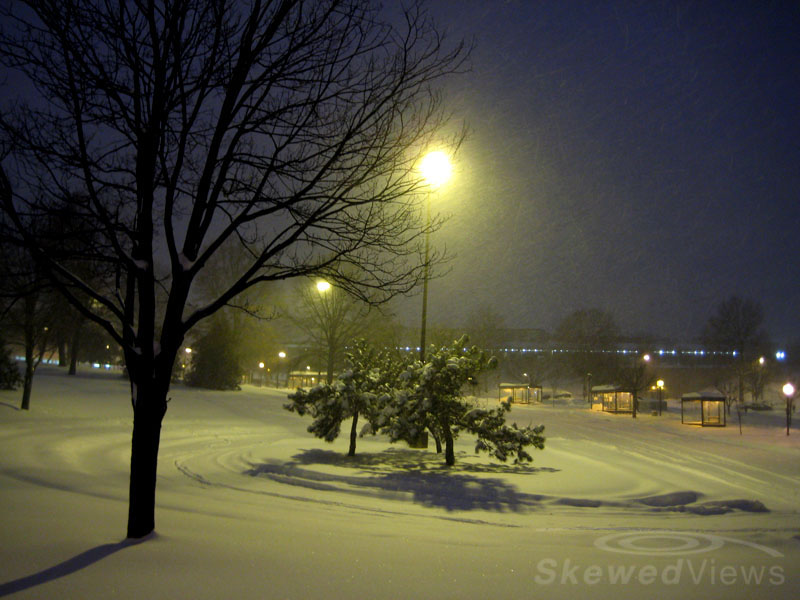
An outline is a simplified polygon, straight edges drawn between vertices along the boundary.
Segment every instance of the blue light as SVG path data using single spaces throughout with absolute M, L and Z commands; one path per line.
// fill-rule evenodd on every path
M 780 350 L 776 352 L 775 356 L 778 361 L 784 361 L 786 357 L 786 355 L 785 351 Z

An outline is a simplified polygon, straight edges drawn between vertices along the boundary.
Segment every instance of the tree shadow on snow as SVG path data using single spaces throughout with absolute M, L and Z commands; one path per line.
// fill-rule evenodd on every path
M 336 491 L 384 497 L 400 500 L 410 497 L 414 502 L 425 506 L 444 508 L 449 511 L 458 510 L 485 510 L 499 512 L 524 512 L 540 507 L 545 496 L 522 493 L 502 479 L 475 475 L 475 473 L 525 473 L 554 472 L 558 470 L 520 465 L 514 466 L 460 463 L 450 468 L 444 465 L 442 456 L 414 450 L 392 449 L 378 453 L 369 453 L 348 457 L 336 452 L 316 449 L 310 449 L 294 456 L 293 461 L 285 463 L 274 462 L 255 465 L 245 473 L 252 476 L 263 476 L 282 483 L 326 491 Z M 324 465 L 359 470 L 361 474 L 355 475 L 302 468 L 307 465 Z
M 15 593 L 64 577 L 88 567 L 97 562 L 125 548 L 142 542 L 152 538 L 155 534 L 139 540 L 127 539 L 120 542 L 100 545 L 81 553 L 54 566 L 28 576 L 19 578 L 0 585 L 0 597 Z
M 370 472 L 406 470 L 414 472 L 427 471 L 438 471 L 446 473 L 487 473 L 510 474 L 532 474 L 544 472 L 553 473 L 560 470 L 548 467 L 538 467 L 522 464 L 517 465 L 501 463 L 469 463 L 464 460 L 468 455 L 464 453 L 457 453 L 457 463 L 449 468 L 444 463 L 444 456 L 423 450 L 396 448 L 390 448 L 378 453 L 361 453 L 351 457 L 335 451 L 318 449 L 305 450 L 292 457 L 297 464 L 322 464 L 361 469 Z

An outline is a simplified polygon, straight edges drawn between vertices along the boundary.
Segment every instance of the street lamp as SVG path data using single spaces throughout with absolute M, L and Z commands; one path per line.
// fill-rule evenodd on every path
M 420 169 L 424 182 L 433 190 L 441 186 L 450 178 L 452 167 L 448 155 L 441 151 L 434 151 L 427 154 L 420 163 Z M 420 361 L 424 363 L 425 355 L 428 287 L 429 273 L 429 246 L 430 212 L 430 193 L 426 199 L 426 220 L 423 289 L 423 300 L 421 320 L 420 355 Z
M 658 396 L 659 416 L 663 415 L 662 414 L 662 408 L 663 400 L 662 402 L 664 385 L 665 385 L 664 380 L 660 379 L 656 382 L 656 386 L 658 391 Z
M 330 283 L 324 280 L 320 280 L 316 283 L 316 287 L 319 292 L 324 292 L 328 291 L 331 287 Z
M 185 355 L 185 360 L 181 361 L 181 377 L 185 382 L 186 374 L 185 372 L 187 365 L 191 364 L 191 356 L 193 351 L 191 347 L 186 347 L 184 351 L 186 356 Z
M 285 351 L 279 351 L 278 356 L 281 360 L 285 359 L 287 355 Z M 286 382 L 286 387 L 288 387 L 289 374 L 288 370 L 288 366 L 287 365 Z M 280 369 L 277 369 L 277 373 L 276 377 L 278 385 L 279 385 L 279 375 Z
M 782 389 L 784 395 L 786 399 L 786 421 L 787 425 L 786 434 L 788 436 L 790 432 L 791 421 L 791 417 L 793 406 L 793 399 L 795 392 L 795 388 L 792 384 L 787 382 Z

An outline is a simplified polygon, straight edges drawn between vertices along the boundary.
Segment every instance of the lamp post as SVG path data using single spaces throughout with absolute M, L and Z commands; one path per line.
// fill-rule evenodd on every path
M 795 392 L 795 387 L 790 383 L 786 383 L 782 389 L 784 395 L 786 399 L 786 433 L 787 437 L 790 433 L 791 417 L 793 406 L 793 400 Z
M 332 384 L 336 355 L 338 348 L 338 344 L 336 332 L 340 329 L 338 322 L 342 315 L 340 303 L 335 296 L 328 295 L 329 292 L 333 293 L 331 284 L 325 280 L 319 280 L 316 284 L 316 288 L 320 296 L 320 323 L 326 346 L 326 380 L 328 384 Z
M 452 169 L 448 156 L 443 151 L 434 151 L 427 154 L 421 161 L 420 170 L 426 184 L 432 189 L 438 188 L 449 179 Z M 423 299 L 421 321 L 420 354 L 420 361 L 424 363 L 425 355 L 428 287 L 429 273 L 429 251 L 430 207 L 430 192 L 426 200 L 426 222 L 423 281 Z
M 286 352 L 282 351 L 281 350 L 278 354 L 279 359 L 281 359 L 281 363 L 286 357 Z M 288 368 L 287 366 L 286 379 L 286 387 L 288 387 L 288 383 L 289 377 Z M 278 377 L 277 375 L 278 380 L 277 382 L 279 386 L 279 375 L 280 369 L 278 369 Z
M 191 356 L 193 351 L 191 347 L 186 347 L 184 351 L 185 355 L 185 359 L 182 361 L 181 368 L 181 372 L 182 378 L 185 382 L 186 373 L 186 367 L 191 364 Z
M 662 415 L 663 395 L 664 384 L 664 380 L 659 379 L 656 383 L 658 394 L 658 413 L 660 417 Z

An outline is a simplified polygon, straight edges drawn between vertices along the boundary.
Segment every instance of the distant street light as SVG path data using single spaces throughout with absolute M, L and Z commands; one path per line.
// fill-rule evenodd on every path
M 658 392 L 658 396 L 659 416 L 663 415 L 662 414 L 662 403 L 664 384 L 665 386 L 664 380 L 660 379 L 656 382 Z
M 285 359 L 287 356 L 286 352 L 282 351 L 281 350 L 278 354 L 278 355 L 280 359 Z M 287 365 L 286 378 L 286 387 L 290 386 L 289 385 L 289 374 L 288 367 Z M 279 386 L 280 382 L 279 379 L 280 368 L 276 369 L 276 375 L 277 383 Z
M 259 373 L 259 387 L 262 387 L 264 384 L 264 372 L 263 370 L 265 366 L 265 364 L 262 360 L 258 363 Z
M 185 361 L 181 361 L 181 379 L 185 381 L 186 375 L 186 370 L 187 364 L 189 364 L 191 360 L 191 356 L 193 351 L 191 347 L 186 347 L 184 351 L 186 355 Z
M 328 291 L 331 287 L 330 283 L 324 280 L 321 280 L 316 283 L 317 290 L 320 292 L 324 292 Z
M 792 384 L 787 382 L 782 389 L 784 395 L 786 399 L 786 421 L 787 425 L 786 432 L 787 437 L 790 433 L 791 420 L 791 416 L 793 411 L 793 400 L 795 392 L 795 388 Z
M 422 160 L 420 166 L 420 171 L 426 184 L 432 189 L 437 189 L 449 179 L 452 171 L 451 163 L 447 154 L 441 151 L 434 151 L 427 154 Z M 426 220 L 423 289 L 423 300 L 421 320 L 420 355 L 420 361 L 424 363 L 425 355 L 427 314 L 428 283 L 429 277 L 429 240 L 430 218 L 430 192 L 426 199 Z

